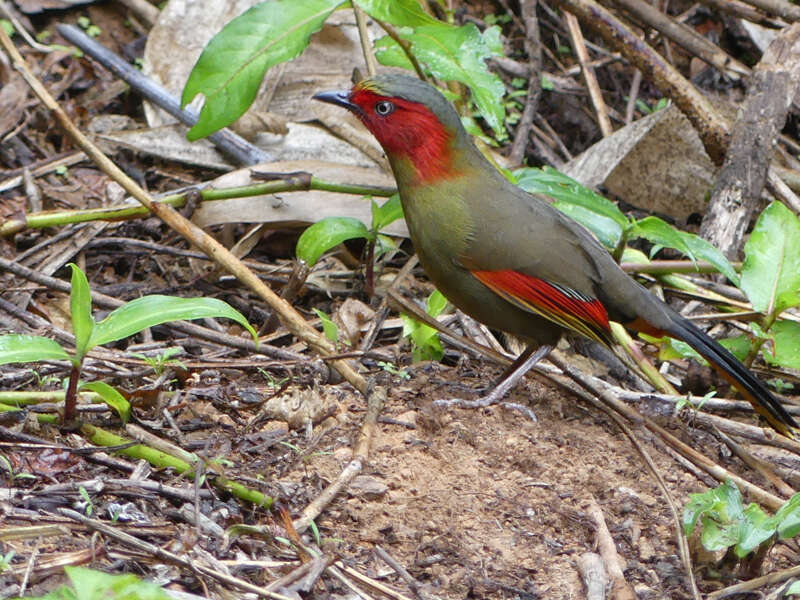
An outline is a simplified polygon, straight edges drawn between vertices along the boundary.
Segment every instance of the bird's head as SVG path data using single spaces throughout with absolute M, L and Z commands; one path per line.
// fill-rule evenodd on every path
M 383 74 L 359 82 L 351 90 L 323 92 L 315 95 L 314 99 L 344 107 L 356 115 L 376 138 L 387 154 L 397 175 L 406 170 L 404 165 L 410 166 L 414 184 L 427 183 L 454 176 L 457 172 L 453 164 L 453 146 L 464 133 L 459 117 L 452 105 L 433 86 L 413 77 L 397 74 Z

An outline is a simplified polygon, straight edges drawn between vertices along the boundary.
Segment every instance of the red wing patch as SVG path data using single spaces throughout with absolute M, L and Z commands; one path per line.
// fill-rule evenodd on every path
M 500 270 L 492 271 L 476 270 L 471 273 L 485 285 L 502 297 L 518 307 L 535 313 L 566 328 L 570 329 L 603 343 L 608 343 L 610 332 L 609 318 L 606 309 L 598 299 L 590 297 L 569 288 L 538 278 L 529 276 L 513 270 Z

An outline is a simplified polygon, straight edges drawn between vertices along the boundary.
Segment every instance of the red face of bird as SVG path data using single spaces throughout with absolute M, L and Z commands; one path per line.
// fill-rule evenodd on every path
M 452 143 L 458 133 L 455 127 L 460 126 L 457 114 L 436 89 L 412 77 L 392 75 L 361 81 L 348 91 L 334 91 L 318 93 L 312 98 L 346 108 L 357 116 L 377 139 L 391 160 L 409 158 L 416 172 L 415 183 L 428 183 L 451 174 L 452 152 Z M 440 110 L 444 112 L 444 120 L 451 122 L 446 126 L 439 114 Z M 453 125 L 453 116 L 457 125 Z

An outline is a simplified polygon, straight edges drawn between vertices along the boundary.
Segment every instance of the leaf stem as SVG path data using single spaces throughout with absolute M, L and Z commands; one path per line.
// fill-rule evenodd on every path
M 77 396 L 77 388 L 81 370 L 80 365 L 73 365 L 70 372 L 68 386 L 65 394 L 64 413 L 64 423 L 70 423 L 75 420 L 77 412 L 76 408 Z
M 250 185 L 219 189 L 191 190 L 162 197 L 159 202 L 178 208 L 185 206 L 189 193 L 199 193 L 201 201 L 212 201 L 272 194 L 284 192 L 312 190 L 358 195 L 388 197 L 397 192 L 394 188 L 375 186 L 339 183 L 322 180 L 312 176 L 308 179 L 296 177 Z M 123 221 L 148 216 L 151 212 L 142 206 L 134 205 L 119 206 L 67 211 L 49 211 L 29 214 L 21 218 L 11 218 L 0 223 L 0 237 L 6 237 L 28 229 L 38 229 L 91 221 Z

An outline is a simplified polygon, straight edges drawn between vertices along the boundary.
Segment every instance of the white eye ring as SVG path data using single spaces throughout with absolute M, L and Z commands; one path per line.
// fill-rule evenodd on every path
M 395 107 L 394 103 L 387 101 L 382 101 L 375 104 L 374 109 L 376 113 L 380 116 L 386 116 L 390 114 L 394 111 Z

